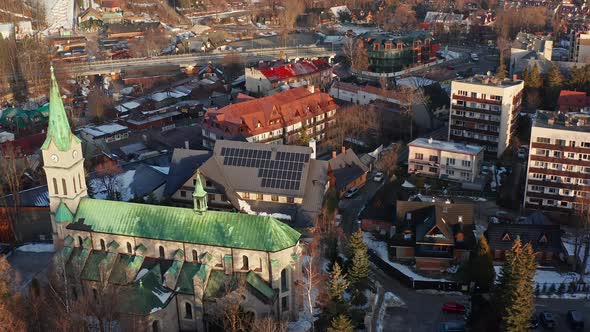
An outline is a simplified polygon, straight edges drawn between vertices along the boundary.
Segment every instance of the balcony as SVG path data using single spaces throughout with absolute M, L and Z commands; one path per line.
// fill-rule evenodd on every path
M 493 136 L 499 136 L 499 132 L 491 131 L 482 129 L 466 127 L 467 126 L 451 125 L 450 128 L 454 130 L 463 130 L 476 133 Z
M 530 166 L 529 169 L 529 173 L 538 173 L 548 175 L 553 175 L 573 178 L 590 179 L 590 173 L 585 173 L 568 171 L 549 169 L 550 168 L 545 168 Z
M 536 148 L 552 150 L 560 151 L 565 152 L 573 152 L 586 154 L 590 154 L 590 148 L 578 147 L 574 147 L 562 145 L 550 144 L 533 142 L 532 144 L 532 148 Z
M 452 99 L 465 101 L 472 102 L 482 103 L 486 104 L 497 105 L 502 105 L 502 102 L 500 101 L 486 99 L 476 98 L 465 96 L 454 94 L 453 95 Z
M 478 118 L 468 117 L 463 115 L 463 116 L 455 114 L 451 115 L 452 120 L 457 120 L 481 124 L 485 124 L 494 125 L 499 127 L 500 125 L 500 120 L 494 121 L 496 120 L 489 120 Z

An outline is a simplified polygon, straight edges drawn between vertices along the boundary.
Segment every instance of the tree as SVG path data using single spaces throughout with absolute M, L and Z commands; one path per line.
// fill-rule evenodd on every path
M 9 223 L 10 229 L 16 241 L 20 242 L 21 238 L 19 232 L 17 232 L 16 225 L 19 220 L 21 203 L 20 202 L 20 193 L 22 186 L 22 179 L 25 173 L 27 166 L 27 161 L 18 154 L 14 145 L 4 145 L 0 150 L 0 168 L 3 172 L 0 172 L 0 196 L 6 208 L 6 215 Z M 12 206 L 11 207 L 6 198 L 6 193 L 11 195 Z
M 88 108 L 92 116 L 97 123 L 101 123 L 104 121 L 106 109 L 111 105 L 112 100 L 105 94 L 103 89 L 99 86 L 95 86 L 89 91 L 87 99 L 88 99 Z
M 211 305 L 212 319 L 218 323 L 222 327 L 224 331 L 235 332 L 249 331 L 253 323 L 253 322 L 249 316 L 245 314 L 242 308 L 242 304 L 245 298 L 246 288 L 243 280 L 240 281 L 230 280 L 223 285 L 224 293 L 221 297 L 215 299 L 215 303 Z
M 25 319 L 26 315 L 23 315 L 21 304 L 22 304 L 22 298 L 20 294 L 12 292 L 8 283 L 8 278 L 6 278 L 9 268 L 8 261 L 5 259 L 0 259 L 0 277 L 0 326 L 7 331 L 27 331 L 27 323 Z
M 547 103 L 545 104 L 555 107 L 558 96 L 564 82 L 564 78 L 562 74 L 558 65 L 552 63 L 549 69 L 545 86 L 546 93 L 545 96 Z
M 298 1 L 284 0 L 283 5 L 284 9 L 282 10 L 280 20 L 281 25 L 287 32 L 293 30 L 296 23 L 297 17 L 303 13 L 305 9 L 304 3 L 302 1 Z
M 353 61 L 351 62 L 351 66 L 354 70 L 361 71 L 366 71 L 368 68 L 368 56 L 366 47 L 364 41 L 361 39 L 357 39 L 355 43 L 355 47 L 353 57 Z
M 330 332 L 353 332 L 354 330 L 352 323 L 350 319 L 346 314 L 341 314 L 332 320 L 331 327 L 329 327 L 327 331 Z
M 350 266 L 348 273 L 348 280 L 353 287 L 357 288 L 361 288 L 366 284 L 369 274 L 369 264 L 367 247 L 363 239 L 362 231 L 359 227 L 359 230 L 352 234 L 349 240 L 348 246 Z
M 580 91 L 585 91 L 586 93 L 590 93 L 590 64 L 580 67 L 574 66 L 570 71 L 570 78 L 567 82 L 568 87 L 573 90 Z
M 379 135 L 381 127 L 380 117 L 375 109 L 371 107 L 363 107 L 359 105 L 350 105 L 338 109 L 338 117 L 336 122 L 328 126 L 327 138 L 325 145 L 338 149 L 343 146 L 346 139 L 364 140 L 368 139 L 375 138 Z
M 500 52 L 500 63 L 496 72 L 496 73 L 495 77 L 500 80 L 504 80 L 507 76 L 507 68 L 505 63 L 504 54 L 504 50 L 501 49 Z
M 106 193 L 107 199 L 112 200 L 116 200 L 119 198 L 121 189 L 121 184 L 118 176 L 122 173 L 122 169 L 117 162 L 110 159 L 96 166 L 95 170 L 97 174 L 96 180 L 98 186 L 97 191 Z
M 506 259 L 501 271 L 500 278 L 500 284 L 498 288 L 498 300 L 499 308 L 504 308 L 502 315 L 502 319 L 508 331 L 528 331 L 530 325 L 530 321 L 535 309 L 534 302 L 534 297 L 533 280 L 536 270 L 536 259 L 530 242 L 523 246 L 519 238 L 517 238 L 514 243 L 511 249 L 506 255 Z
M 398 158 L 400 149 L 400 144 L 394 144 L 391 149 L 387 149 L 382 152 L 378 159 L 376 163 L 376 168 L 381 171 L 386 175 L 386 181 L 390 182 L 394 180 L 395 170 L 396 172 L 398 162 Z
M 485 236 L 481 236 L 474 251 L 470 253 L 470 256 L 467 265 L 467 281 L 474 282 L 478 289 L 483 292 L 487 292 L 493 284 L 495 277 L 495 273 L 493 265 L 493 259 Z
M 542 87 L 543 83 L 539 67 L 535 64 L 532 69 L 530 73 L 529 80 L 529 82 L 525 82 L 525 86 L 530 89 L 538 89 Z
M 344 299 L 343 295 L 349 285 L 349 283 L 346 278 L 346 274 L 344 274 L 339 264 L 335 263 L 333 267 L 333 271 L 330 274 L 328 282 L 328 289 L 329 297 L 332 302 L 340 303 L 344 303 Z
M 287 332 L 287 324 L 282 321 L 276 321 L 271 317 L 267 316 L 262 318 L 256 318 L 251 328 L 251 332 Z
M 233 52 L 226 54 L 223 58 L 222 63 L 224 70 L 224 74 L 227 80 L 230 82 L 234 80 L 240 76 L 244 74 L 244 60 L 239 52 Z

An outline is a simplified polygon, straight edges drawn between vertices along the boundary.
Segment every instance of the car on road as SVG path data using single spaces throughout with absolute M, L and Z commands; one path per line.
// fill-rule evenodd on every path
M 378 172 L 374 174 L 373 180 L 376 182 L 380 182 L 383 180 L 384 174 L 382 172 Z
M 547 329 L 551 329 L 555 328 L 556 324 L 554 317 L 552 313 L 547 311 L 544 311 L 540 313 L 539 318 L 540 322 L 543 327 Z
M 575 310 L 569 310 L 567 313 L 567 320 L 569 325 L 572 330 L 584 330 L 584 318 L 582 314 L 579 311 Z
M 471 60 L 475 62 L 479 61 L 479 58 L 477 54 L 475 53 L 471 53 L 470 56 Z
M 465 313 L 465 306 L 461 304 L 454 302 L 446 302 L 442 307 L 442 311 L 446 313 L 452 313 L 461 314 Z
M 465 322 L 461 321 L 449 321 L 447 322 L 442 322 L 439 327 L 439 332 L 462 332 L 466 331 L 466 326 Z
M 455 67 L 450 65 L 448 67 L 447 65 L 447 70 L 455 70 Z
M 358 192 L 358 187 L 354 187 L 350 189 L 344 194 L 345 198 L 351 198 L 357 194 Z

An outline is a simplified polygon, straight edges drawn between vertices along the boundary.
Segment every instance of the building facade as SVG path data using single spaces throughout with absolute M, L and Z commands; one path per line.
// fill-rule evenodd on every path
M 316 92 L 313 86 L 292 89 L 275 95 L 230 105 L 217 110 L 207 110 L 202 125 L 203 146 L 209 149 L 213 149 L 215 141 L 224 139 L 273 144 L 288 144 L 298 142 L 302 136 L 302 131 L 306 130 L 307 136 L 314 139 L 319 144 L 326 139 L 327 127 L 334 124 L 336 120 L 335 116 L 338 106 L 328 94 L 320 92 Z
M 408 164 L 408 174 L 417 173 L 422 175 L 462 182 L 474 182 L 480 171 L 483 160 L 483 147 L 459 143 L 439 141 L 431 139 L 422 138 L 418 138 L 408 144 L 409 151 Z
M 53 241 L 59 249 L 55 256 L 55 263 L 66 271 L 70 293 L 74 298 L 97 295 L 104 288 L 113 289 L 119 300 L 116 311 L 120 314 L 120 326 L 131 324 L 140 330 L 161 331 L 206 331 L 213 318 L 216 300 L 238 293 L 243 311 L 254 317 L 272 316 L 276 319 L 293 319 L 301 304 L 296 295 L 296 284 L 301 281 L 301 251 L 298 232 L 272 217 L 208 210 L 207 194 L 198 176 L 192 195 L 192 209 L 92 199 L 88 197 L 80 140 L 71 132 L 55 78 L 52 70 L 50 101 L 50 124 L 42 150 L 48 184 Z
M 562 114 L 545 111 L 538 111 L 535 121 L 532 126 L 524 204 L 525 208 L 537 209 L 569 213 L 590 202 L 590 115 L 579 113 L 568 113 Z
M 572 46 L 570 52 L 571 60 L 572 62 L 581 63 L 585 64 L 590 63 L 590 31 L 573 31 L 571 35 L 571 44 Z
M 509 145 L 516 129 L 515 125 L 521 108 L 524 81 L 515 79 L 509 80 L 498 80 L 493 77 L 477 75 L 472 78 L 453 81 L 451 85 L 451 101 L 449 119 L 449 141 L 477 144 L 483 146 L 486 155 L 493 157 L 500 157 Z
M 298 62 L 285 64 L 278 66 L 267 68 L 258 68 L 250 67 L 245 69 L 245 86 L 246 90 L 253 94 L 260 96 L 267 96 L 275 94 L 291 87 L 308 86 L 312 85 L 322 89 L 326 89 L 332 80 L 332 69 L 327 61 L 320 59 L 315 60 L 306 60 Z

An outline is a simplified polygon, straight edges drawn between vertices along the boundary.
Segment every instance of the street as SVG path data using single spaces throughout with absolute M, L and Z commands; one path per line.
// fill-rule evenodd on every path
M 379 182 L 373 181 L 373 173 L 368 173 L 366 184 L 358 190 L 360 191 L 356 195 L 351 198 L 341 198 L 339 205 L 340 214 L 342 215 L 342 227 L 345 233 L 349 235 L 358 229 L 359 225 L 356 221 L 358 220 L 358 216 L 367 203 L 375 194 L 380 187 L 384 185 L 383 181 Z

